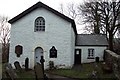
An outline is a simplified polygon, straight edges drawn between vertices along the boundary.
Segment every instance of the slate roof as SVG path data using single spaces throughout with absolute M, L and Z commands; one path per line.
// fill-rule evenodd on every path
M 68 17 L 63 14 L 61 14 L 61 13 L 46 5 L 41 2 L 39 2 L 35 4 L 26 10 L 21 13 L 10 20 L 8 22 L 12 24 L 13 23 L 17 21 L 31 12 L 37 9 L 38 8 L 44 8 L 50 11 L 58 16 L 71 23 L 74 31 L 76 35 L 77 33 L 76 26 L 74 20 Z
M 76 46 L 108 46 L 108 41 L 107 43 L 106 35 L 90 34 L 78 34 L 76 40 Z

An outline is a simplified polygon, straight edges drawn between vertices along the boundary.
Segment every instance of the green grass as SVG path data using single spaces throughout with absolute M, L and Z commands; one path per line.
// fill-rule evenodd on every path
M 18 72 L 16 72 L 19 78 L 22 78 L 22 80 L 35 80 L 35 75 L 33 70 L 26 71 L 24 70 L 21 72 L 16 71 Z
M 20 71 L 14 70 L 16 73 L 18 77 L 18 78 L 22 78 L 19 80 L 35 80 L 35 74 L 33 70 L 26 71 L 24 70 Z M 8 78 L 8 77 L 5 73 L 4 67 L 4 63 L 3 65 L 1 64 L 0 63 L 0 67 L 2 71 L 2 77 L 4 78 Z M 3 66 L 3 67 L 2 68 L 2 66 Z
M 88 76 L 88 74 L 90 74 L 92 70 L 92 68 L 91 70 L 88 66 L 88 69 L 80 71 L 79 70 L 69 69 L 61 69 L 46 71 L 49 73 L 55 74 L 67 77 L 76 78 L 87 78 Z
M 98 67 L 95 67 L 95 63 L 92 63 L 88 64 L 82 64 L 81 66 L 81 70 L 71 69 L 60 69 L 47 71 L 48 73 L 55 74 L 68 77 L 73 78 L 90 78 L 90 76 L 93 71 L 97 71 L 98 73 L 97 74 L 98 78 L 115 78 L 114 74 L 112 73 L 104 73 L 101 67 L 101 63 L 98 64 Z
M 0 63 L 0 71 L 2 71 L 2 63 Z
M 2 63 L 0 63 L 0 76 L 2 76 Z
M 82 65 L 82 70 L 80 71 L 81 70 L 68 69 L 60 69 L 49 71 L 47 72 L 51 72 L 50 73 L 64 76 L 68 77 L 77 78 L 87 78 L 89 74 L 93 71 L 93 68 L 90 68 L 93 66 L 86 64 L 84 65 Z M 84 69 L 83 70 L 83 68 L 84 68 Z
M 101 68 L 101 63 L 98 64 L 98 68 L 97 66 L 96 68 L 94 63 L 89 63 L 91 64 L 83 64 L 79 67 L 82 69 L 78 70 L 74 69 L 75 68 L 71 69 L 62 69 L 48 70 L 44 71 L 47 73 L 56 74 L 62 76 L 73 78 L 90 78 L 91 73 L 95 70 L 98 71 L 98 74 L 97 74 L 99 78 L 115 78 L 114 74 L 112 73 L 104 73 L 102 69 Z M 22 80 L 28 80 L 29 77 L 29 80 L 35 80 L 35 75 L 34 70 L 32 70 L 26 71 L 24 70 L 21 72 L 16 71 L 17 74 L 19 78 L 22 78 Z

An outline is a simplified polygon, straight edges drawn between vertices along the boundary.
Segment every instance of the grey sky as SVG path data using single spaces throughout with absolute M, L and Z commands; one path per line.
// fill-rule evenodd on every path
M 49 6 L 58 11 L 60 11 L 60 6 L 61 2 L 65 7 L 68 3 L 80 3 L 84 1 L 82 0 L 0 0 L 0 15 L 9 17 L 10 19 L 14 17 L 22 12 L 31 6 L 39 1 L 40 1 Z
M 82 1 L 80 0 L 81 1 L 77 0 L 0 0 L 0 15 L 2 15 L 7 16 L 11 18 L 15 16 L 28 8 L 39 1 L 40 1 L 53 8 L 57 10 L 59 10 L 60 5 L 61 3 L 65 5 L 69 3 L 73 3 L 71 2 L 78 3 Z

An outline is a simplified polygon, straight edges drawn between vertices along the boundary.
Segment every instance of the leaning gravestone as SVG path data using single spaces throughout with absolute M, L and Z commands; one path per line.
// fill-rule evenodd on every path
M 12 64 L 6 63 L 5 66 L 5 72 L 7 73 L 8 77 L 10 77 L 11 80 L 16 80 L 18 77 L 16 73 L 14 71 L 11 65 Z
M 21 71 L 22 71 L 22 69 L 18 61 L 17 61 L 14 63 L 16 70 Z
M 38 63 L 37 62 L 34 68 L 36 77 L 37 80 L 43 80 L 44 76 L 43 72 L 42 65 Z

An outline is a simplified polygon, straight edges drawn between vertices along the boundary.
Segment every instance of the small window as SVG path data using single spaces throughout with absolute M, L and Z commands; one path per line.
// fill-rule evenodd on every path
M 50 50 L 50 58 L 57 58 L 57 51 L 55 47 L 53 46 Z
M 23 51 L 23 47 L 19 45 L 18 44 L 15 48 L 15 52 L 18 58 L 19 56 L 20 58 L 20 54 L 21 55 Z
M 45 19 L 42 17 L 38 17 L 35 21 L 35 26 L 34 31 L 36 32 L 41 31 L 45 31 Z
M 88 59 L 94 59 L 94 49 L 88 49 Z

